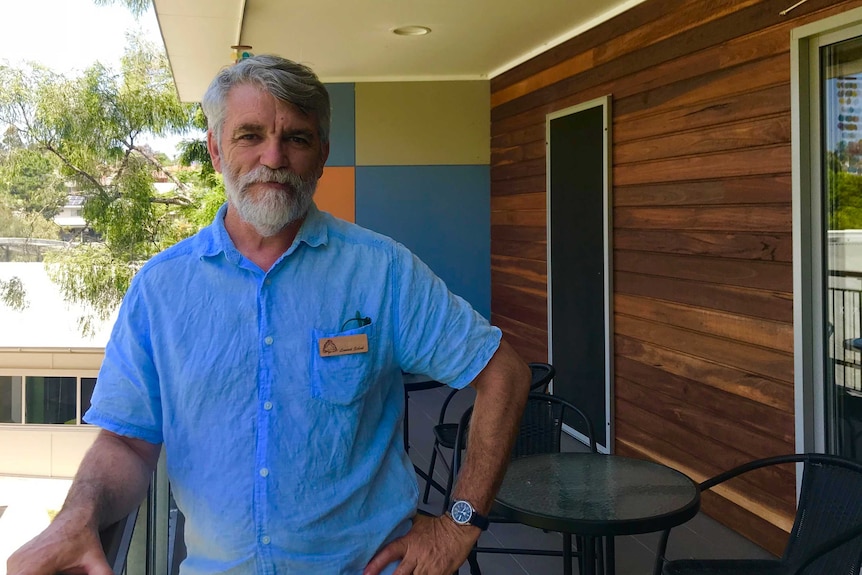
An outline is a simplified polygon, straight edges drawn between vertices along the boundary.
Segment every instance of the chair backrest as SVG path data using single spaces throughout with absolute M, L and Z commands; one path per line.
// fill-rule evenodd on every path
M 862 524 L 862 464 L 835 456 L 820 454 L 802 454 L 798 459 L 804 463 L 802 485 L 794 525 L 782 560 L 791 566 L 797 565 L 818 546 L 854 527 Z M 807 575 L 833 574 L 840 575 L 858 575 L 862 564 L 862 535 L 838 547 L 812 563 L 801 572 Z
M 555 375 L 555 368 L 549 363 L 535 362 L 528 364 L 531 371 L 531 391 L 536 391 L 546 393 L 548 386 Z
M 569 402 L 559 397 L 532 391 L 528 397 L 511 454 L 512 459 L 532 455 L 560 452 L 562 428 L 566 411 L 573 413 L 584 422 L 591 452 L 597 452 L 592 422 L 584 412 Z M 463 441 L 468 428 L 472 410 L 472 406 L 464 412 L 459 423 L 456 443 Z M 456 475 L 461 465 L 461 450 L 453 450 L 453 474 Z

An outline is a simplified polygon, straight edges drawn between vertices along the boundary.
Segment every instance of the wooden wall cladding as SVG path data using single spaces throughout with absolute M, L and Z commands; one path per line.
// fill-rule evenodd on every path
M 649 0 L 491 80 L 492 317 L 528 362 L 547 359 L 547 281 L 545 115 L 610 93 L 612 98 L 615 423 L 617 452 L 662 461 L 700 480 L 750 459 L 794 451 L 791 195 L 790 31 L 794 28 L 862 5 L 862 1 L 809 0 L 782 17 L 791 0 Z M 733 484 L 704 499 L 704 511 L 775 552 L 782 550 L 793 515 L 795 484 L 792 467 Z

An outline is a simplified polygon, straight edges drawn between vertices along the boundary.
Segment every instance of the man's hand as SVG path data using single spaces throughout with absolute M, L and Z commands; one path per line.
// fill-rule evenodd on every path
M 413 519 L 413 526 L 407 534 L 384 547 L 374 556 L 364 571 L 363 575 L 379 575 L 387 565 L 400 560 L 400 564 L 392 575 L 450 575 L 458 570 L 465 560 L 481 532 L 479 528 L 472 526 L 458 526 L 450 517 L 444 516 L 431 518 L 417 514 Z
M 71 575 L 114 575 L 105 558 L 97 530 L 69 515 L 65 517 L 60 513 L 46 530 L 13 553 L 7 560 L 7 575 L 53 575 L 60 573 Z

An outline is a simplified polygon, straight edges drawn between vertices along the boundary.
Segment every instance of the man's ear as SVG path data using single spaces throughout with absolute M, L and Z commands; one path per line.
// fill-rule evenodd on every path
M 317 178 L 321 178 L 324 168 L 324 166 L 328 158 L 330 151 L 330 146 L 329 142 L 321 143 L 321 161 L 318 170 Z
M 220 173 L 222 172 L 221 165 L 221 159 L 219 147 L 212 129 L 207 131 L 207 146 L 214 169 Z

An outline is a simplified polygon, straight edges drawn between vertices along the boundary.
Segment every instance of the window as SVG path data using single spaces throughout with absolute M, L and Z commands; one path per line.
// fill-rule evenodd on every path
M 56 376 L 0 376 L 0 424 L 33 424 L 54 425 L 58 424 L 73 425 L 86 423 L 81 419 L 89 408 L 96 382 L 96 377 Z
M 0 376 L 0 423 L 23 423 L 22 378 L 15 376 Z
M 81 378 L 80 409 L 80 415 L 83 416 L 89 408 L 91 404 L 91 400 L 94 390 L 96 382 L 96 378 Z M 81 423 L 86 423 L 82 418 Z

